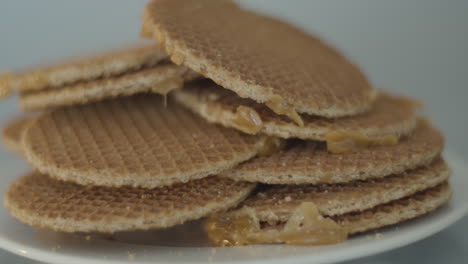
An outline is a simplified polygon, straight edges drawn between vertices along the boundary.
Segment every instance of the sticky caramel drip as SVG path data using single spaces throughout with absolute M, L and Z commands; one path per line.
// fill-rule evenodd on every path
M 185 55 L 181 52 L 176 50 L 174 46 L 172 45 L 165 45 L 166 51 L 169 56 L 170 56 L 173 63 L 177 65 L 181 65 L 184 63 L 185 59 Z M 163 35 L 161 32 L 160 35 Z
M 259 114 L 253 109 L 249 107 L 240 105 L 237 109 L 234 120 L 233 120 L 237 127 L 245 133 L 250 134 L 257 134 L 263 127 L 263 123 L 261 118 Z
M 338 243 L 347 240 L 347 231 L 332 220 L 321 216 L 314 204 L 310 202 L 306 202 L 298 206 L 290 218 L 283 227 L 261 228 L 260 223 L 252 208 L 245 207 L 235 212 L 224 215 L 213 216 L 208 219 L 205 226 L 206 231 L 214 243 L 219 246 L 234 246 L 255 244 L 278 243 L 284 243 L 292 245 L 318 245 Z
M 173 77 L 154 84 L 151 89 L 152 92 L 164 95 L 168 94 L 170 92 L 175 89 L 180 88 L 183 86 L 184 80 L 180 77 Z
M 318 245 L 339 243 L 347 239 L 347 231 L 331 219 L 323 217 L 319 212 L 316 206 L 310 202 L 305 202 L 298 207 L 285 225 L 281 235 L 282 239 L 286 244 L 299 245 Z
M 152 89 L 151 87 L 151 92 L 163 95 L 164 97 L 164 105 L 167 106 L 167 94 L 173 90 L 177 89 L 182 87 L 184 82 L 183 78 L 179 77 L 172 77 L 158 83 L 153 84 Z
M 392 135 L 379 137 L 369 137 L 361 135 L 361 134 L 345 132 L 337 132 L 335 133 L 331 133 L 326 136 L 327 148 L 329 152 L 336 153 L 346 153 L 355 152 L 369 147 L 381 145 L 394 145 L 398 143 L 398 138 Z
M 185 59 L 185 55 L 183 53 L 179 52 L 174 52 L 171 56 L 171 60 L 177 65 L 182 65 L 184 63 Z
M 287 116 L 293 121 L 301 127 L 303 127 L 304 123 L 301 117 L 300 116 L 291 105 L 287 104 L 281 96 L 275 95 L 268 100 L 265 104 L 276 113 L 281 115 L 285 115 Z
M 262 146 L 258 154 L 260 156 L 268 156 L 283 149 L 286 145 L 286 141 L 284 139 L 268 136 L 263 136 L 261 140 Z

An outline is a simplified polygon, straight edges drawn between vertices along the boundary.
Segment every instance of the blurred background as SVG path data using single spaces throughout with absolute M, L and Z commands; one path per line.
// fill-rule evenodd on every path
M 437 0 L 349 0 L 242 0 L 244 6 L 285 19 L 310 32 L 317 34 L 341 50 L 364 70 L 374 85 L 400 94 L 412 96 L 424 102 L 426 114 L 430 115 L 435 125 L 446 134 L 448 150 L 459 153 L 468 161 L 468 89 L 467 85 L 468 71 L 468 0 L 441 1 Z M 19 70 L 77 55 L 99 52 L 106 49 L 125 46 L 139 41 L 140 15 L 146 0 L 91 0 L 71 1 L 49 0 L 34 1 L 22 0 L 0 0 L 0 72 Z M 411 246 L 356 262 L 383 263 L 412 263 L 416 262 L 437 263 L 464 263 L 468 257 L 468 219 L 465 218 L 454 226 L 443 232 Z M 4 123 L 18 113 L 15 98 L 0 103 L 0 122 Z M 36 263 L 13 255 L 0 250 L 0 263 Z M 0 150 L 0 167 L 8 166 L 15 158 Z

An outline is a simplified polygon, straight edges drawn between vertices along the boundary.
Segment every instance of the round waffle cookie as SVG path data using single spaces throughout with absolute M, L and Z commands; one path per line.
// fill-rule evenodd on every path
M 364 181 L 356 181 L 343 184 L 321 185 L 264 185 L 258 189 L 257 193 L 242 203 L 245 206 L 254 208 L 258 218 L 267 222 L 286 222 L 291 215 L 292 209 L 305 202 L 312 202 L 317 208 L 322 215 L 329 216 L 341 215 L 352 212 L 363 211 L 388 202 L 406 197 L 423 190 L 434 187 L 446 181 L 450 174 L 450 170 L 440 157 L 427 167 L 425 166 L 399 174 L 377 179 Z
M 25 110 L 34 111 L 87 103 L 99 101 L 106 99 L 123 96 L 128 96 L 139 93 L 150 92 L 162 94 L 166 94 L 174 89 L 181 88 L 184 82 L 197 78 L 196 74 L 184 67 L 177 66 L 170 63 L 163 64 L 133 72 L 127 73 L 117 76 L 84 82 L 80 82 L 73 84 L 64 86 L 59 89 L 55 88 L 21 93 L 19 98 L 21 107 Z
M 155 45 L 141 45 L 135 47 L 81 59 L 38 69 L 16 74 L 3 74 L 0 78 L 0 90 L 18 91 L 23 92 L 57 88 L 79 82 L 99 79 L 114 76 L 148 67 L 155 66 L 168 57 L 160 48 Z
M 285 114 L 297 120 L 297 112 L 320 116 L 335 117 L 353 115 L 368 110 L 376 95 L 363 73 L 340 53 L 319 39 L 306 33 L 295 27 L 284 22 L 241 9 L 233 1 L 205 0 L 196 1 L 184 0 L 155 0 L 147 5 L 143 15 L 143 35 L 155 37 L 165 47 L 173 62 L 185 65 L 211 79 L 222 86 L 235 92 L 241 97 L 252 99 L 260 103 L 264 103 L 279 114 Z
M 335 217 L 334 220 L 335 221 L 346 229 L 349 234 L 354 234 L 363 232 L 406 221 L 431 212 L 449 201 L 453 192 L 447 181 L 435 187 L 417 193 L 411 196 L 385 204 L 377 206 L 371 209 L 358 213 L 351 213 Z
M 197 219 L 218 211 L 222 211 L 235 206 L 243 200 L 254 188 L 255 184 L 239 182 L 212 177 L 191 181 L 189 183 L 151 189 L 125 187 L 117 188 L 86 186 L 55 180 L 35 172 L 17 180 L 10 186 L 6 194 L 4 203 L 9 212 L 17 219 L 32 226 L 67 232 L 101 232 L 110 233 L 120 231 L 141 230 L 170 227 L 191 220 Z
M 13 152 L 20 153 L 22 152 L 21 139 L 24 131 L 27 126 L 31 121 L 33 119 L 29 118 L 19 118 L 9 122 L 4 128 L 2 132 L 3 143 L 7 149 Z
M 357 152 L 337 154 L 329 153 L 325 143 L 312 141 L 293 141 L 284 149 L 269 156 L 258 157 L 242 164 L 231 170 L 222 173 L 223 175 L 236 180 L 259 182 L 271 184 L 304 184 L 337 183 L 384 177 L 388 175 L 401 173 L 406 170 L 429 164 L 435 158 L 441 153 L 444 145 L 443 135 L 424 121 L 420 121 L 418 127 L 409 135 L 400 139 L 396 145 L 383 145 L 366 148 Z
M 299 126 L 283 116 L 276 114 L 263 104 L 259 104 L 252 100 L 239 97 L 233 92 L 218 86 L 214 83 L 203 80 L 187 84 L 184 88 L 174 92 L 174 98 L 179 102 L 204 118 L 211 122 L 238 129 L 249 134 L 261 133 L 282 138 L 298 138 L 308 140 L 314 140 L 325 141 L 328 134 L 343 131 L 369 137 L 379 137 L 391 135 L 398 137 L 407 134 L 415 128 L 417 123 L 415 104 L 408 99 L 384 95 L 379 96 L 371 110 L 361 115 L 332 119 L 308 115 L 301 115 L 304 125 Z
M 118 186 L 127 185 L 151 188 L 201 178 L 221 172 L 255 156 L 262 148 L 265 142 L 262 138 L 243 134 L 234 130 L 212 125 L 171 101 L 164 105 L 162 96 L 152 95 L 141 95 L 80 106 L 59 109 L 39 116 L 28 128 L 23 138 L 23 152 L 32 166 L 43 173 L 62 180 L 94 185 Z
M 310 204 L 303 204 L 290 209 L 291 218 L 286 222 L 267 223 L 261 216 L 257 216 L 255 208 L 244 209 L 245 207 L 208 219 L 208 223 L 212 222 L 222 226 L 241 218 L 241 222 L 235 223 L 229 231 L 225 232 L 215 225 L 209 224 L 207 228 L 209 237 L 219 244 L 232 243 L 236 245 L 262 243 L 316 244 L 324 244 L 342 242 L 349 235 L 376 229 L 386 226 L 396 224 L 428 213 L 447 203 L 451 198 L 452 190 L 446 181 L 434 187 L 422 191 L 407 197 L 376 206 L 370 209 L 331 217 L 323 217 L 315 211 L 316 209 Z M 236 224 L 241 224 L 242 230 L 236 229 Z M 244 230 L 248 230 L 252 229 L 247 234 Z M 250 226 L 244 226 L 247 222 Z

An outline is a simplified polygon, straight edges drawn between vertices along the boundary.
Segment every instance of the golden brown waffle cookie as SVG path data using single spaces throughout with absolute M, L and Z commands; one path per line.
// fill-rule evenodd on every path
M 222 173 L 223 175 L 236 180 L 259 182 L 274 184 L 308 184 L 349 182 L 349 181 L 383 177 L 388 175 L 401 173 L 406 170 L 429 164 L 442 151 L 444 144 L 443 136 L 426 122 L 421 121 L 416 129 L 409 136 L 402 138 L 396 145 L 376 146 L 364 149 L 357 152 L 338 154 L 328 153 L 325 143 L 310 141 L 295 141 L 285 149 L 269 156 L 258 157 L 242 164 L 231 170 Z
M 264 142 L 260 137 L 246 135 L 234 130 L 212 125 L 194 115 L 171 101 L 165 106 L 162 96 L 150 95 L 142 95 L 79 106 L 59 109 L 40 116 L 27 130 L 23 138 L 24 153 L 31 165 L 43 173 L 59 179 L 85 184 L 113 186 L 129 185 L 149 188 L 183 182 L 216 174 L 252 157 L 263 147 Z
M 22 152 L 21 140 L 23 132 L 24 132 L 27 125 L 31 122 L 32 118 L 23 117 L 23 118 L 14 119 L 7 124 L 4 128 L 2 132 L 3 143 L 7 149 L 13 152 L 20 153 Z
M 209 237 L 218 245 L 237 245 L 267 243 L 282 243 L 308 245 L 328 244 L 342 242 L 350 235 L 402 222 L 430 212 L 448 202 L 453 194 L 449 184 L 445 182 L 439 185 L 407 197 L 374 207 L 361 212 L 354 212 L 329 218 L 321 216 L 317 211 L 316 207 L 311 203 L 304 203 L 291 209 L 291 216 L 286 222 L 266 223 L 257 217 L 254 209 L 246 207 L 209 218 L 206 227 Z M 230 228 L 226 232 L 226 227 Z
M 258 192 L 247 199 L 243 204 L 254 209 L 259 219 L 266 222 L 286 222 L 289 218 L 294 208 L 305 202 L 313 202 L 322 215 L 331 216 L 366 210 L 382 204 L 408 196 L 420 191 L 436 186 L 447 180 L 450 174 L 450 170 L 442 159 L 438 159 L 427 167 L 422 167 L 400 174 L 378 179 L 365 181 L 356 181 L 344 184 L 324 185 L 265 185 L 259 188 Z
M 151 67 L 156 65 L 167 58 L 167 54 L 155 45 L 142 45 L 134 47 L 86 58 L 77 60 L 16 74 L 3 74 L 0 78 L 0 91 L 5 90 L 25 92 L 47 89 L 59 88 L 65 85 L 74 84 L 78 82 L 93 80 L 118 75 L 143 68 Z
M 127 187 L 115 188 L 106 187 L 86 186 L 55 180 L 47 176 L 35 172 L 19 179 L 12 184 L 5 195 L 5 205 L 10 213 L 19 220 L 33 226 L 68 232 L 103 232 L 110 233 L 120 231 L 169 227 L 191 220 L 198 219 L 214 212 L 226 210 L 240 203 L 253 189 L 255 184 L 239 182 L 213 177 L 209 177 L 184 184 L 178 184 L 168 187 L 149 189 Z
M 82 104 L 99 101 L 106 99 L 123 96 L 128 96 L 139 93 L 150 92 L 161 94 L 166 94 L 174 89 L 181 88 L 184 82 L 198 78 L 196 74 L 184 67 L 177 66 L 170 63 L 165 64 L 118 76 L 91 81 L 78 83 L 64 86 L 59 89 L 55 88 L 24 93 L 20 94 L 20 104 L 24 110 L 34 111 L 73 105 Z
M 282 113 L 294 118 L 298 112 L 321 116 L 334 117 L 353 115 L 369 109 L 376 95 L 363 73 L 340 53 L 319 39 L 281 21 L 241 9 L 232 1 L 206 0 L 195 1 L 187 0 L 155 0 L 146 6 L 143 16 L 144 21 L 143 32 L 144 36 L 153 36 L 165 47 L 173 62 L 185 65 L 213 80 L 220 85 L 235 92 L 243 98 L 250 98 L 260 103 L 265 103 L 277 113 Z
M 452 190 L 448 183 L 444 183 L 433 188 L 415 194 L 409 197 L 394 201 L 387 204 L 381 205 L 366 211 L 359 213 L 352 213 L 336 217 L 334 220 L 348 231 L 349 234 L 355 234 L 395 224 L 426 214 L 434 210 L 448 202 L 452 195 Z
M 209 121 L 238 129 L 244 132 L 262 133 L 283 138 L 299 138 L 309 140 L 325 141 L 327 134 L 339 132 L 353 133 L 368 137 L 379 137 L 391 135 L 397 137 L 407 134 L 415 128 L 417 121 L 415 107 L 408 99 L 395 97 L 388 95 L 382 95 L 376 101 L 374 106 L 369 112 L 356 116 L 332 119 L 308 115 L 301 115 L 305 126 L 299 126 L 285 117 L 276 114 L 264 105 L 249 99 L 240 98 L 235 93 L 204 80 L 187 84 L 184 89 L 180 89 L 174 92 L 174 98 L 179 102 Z M 254 111 L 253 115 L 259 118 L 251 118 L 243 123 L 239 118 L 239 107 L 248 107 Z M 256 119 L 260 120 L 257 126 Z

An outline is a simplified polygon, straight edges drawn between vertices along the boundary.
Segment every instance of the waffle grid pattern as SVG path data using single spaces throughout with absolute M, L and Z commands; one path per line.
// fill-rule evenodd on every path
M 357 181 L 344 184 L 322 185 L 265 185 L 259 188 L 258 192 L 247 199 L 243 204 L 254 209 L 258 217 L 261 221 L 272 222 L 286 222 L 289 218 L 295 208 L 304 202 L 313 202 L 317 207 L 321 214 L 329 216 L 340 215 L 352 212 L 360 212 L 391 201 L 400 199 L 426 189 L 434 187 L 446 181 L 450 175 L 450 170 L 442 159 L 439 159 L 429 166 L 420 168 L 400 174 L 389 176 L 385 178 L 366 181 Z
M 334 117 L 352 115 L 368 110 L 376 95 L 363 73 L 354 65 L 333 48 L 322 41 L 286 23 L 241 9 L 230 1 L 209 0 L 189 1 L 153 0 L 146 8 L 143 16 L 144 22 L 143 29 L 146 35 L 152 35 L 163 46 L 176 64 L 183 64 L 213 80 L 224 87 L 234 91 L 242 97 L 250 98 L 261 103 L 268 101 L 274 96 L 280 96 L 288 104 L 299 112 L 323 116 Z M 278 39 L 286 40 L 278 43 Z
M 325 144 L 311 141 L 307 142 L 293 142 L 289 148 L 265 157 L 259 157 L 243 163 L 232 170 L 227 171 L 222 174 L 236 180 L 252 181 L 273 184 L 304 184 L 337 183 L 383 177 L 388 175 L 401 173 L 407 170 L 427 165 L 440 154 L 444 146 L 444 139 L 441 133 L 430 126 L 427 122 L 421 121 L 417 129 L 407 137 L 402 138 L 396 145 L 386 146 L 377 146 L 352 153 L 334 154 L 327 152 Z
M 93 186 L 86 186 L 55 180 L 47 176 L 37 173 L 32 173 L 19 179 L 11 185 L 6 195 L 5 205 L 12 214 L 21 221 L 37 227 L 49 228 L 54 230 L 68 232 L 111 232 L 168 227 L 205 216 L 207 214 L 225 210 L 236 205 L 244 199 L 256 185 L 211 177 L 192 181 L 188 183 L 152 189 L 126 187 L 116 188 Z
M 43 115 L 36 120 L 26 132 L 24 139 L 25 154 L 29 162 L 41 172 L 59 179 L 85 184 L 113 186 L 131 185 L 149 188 L 183 182 L 216 174 L 254 156 L 261 147 L 259 137 L 244 135 L 234 130 L 211 125 L 170 101 L 165 107 L 162 97 L 154 95 L 144 95 L 134 97 L 119 99 L 81 106 L 60 109 Z

